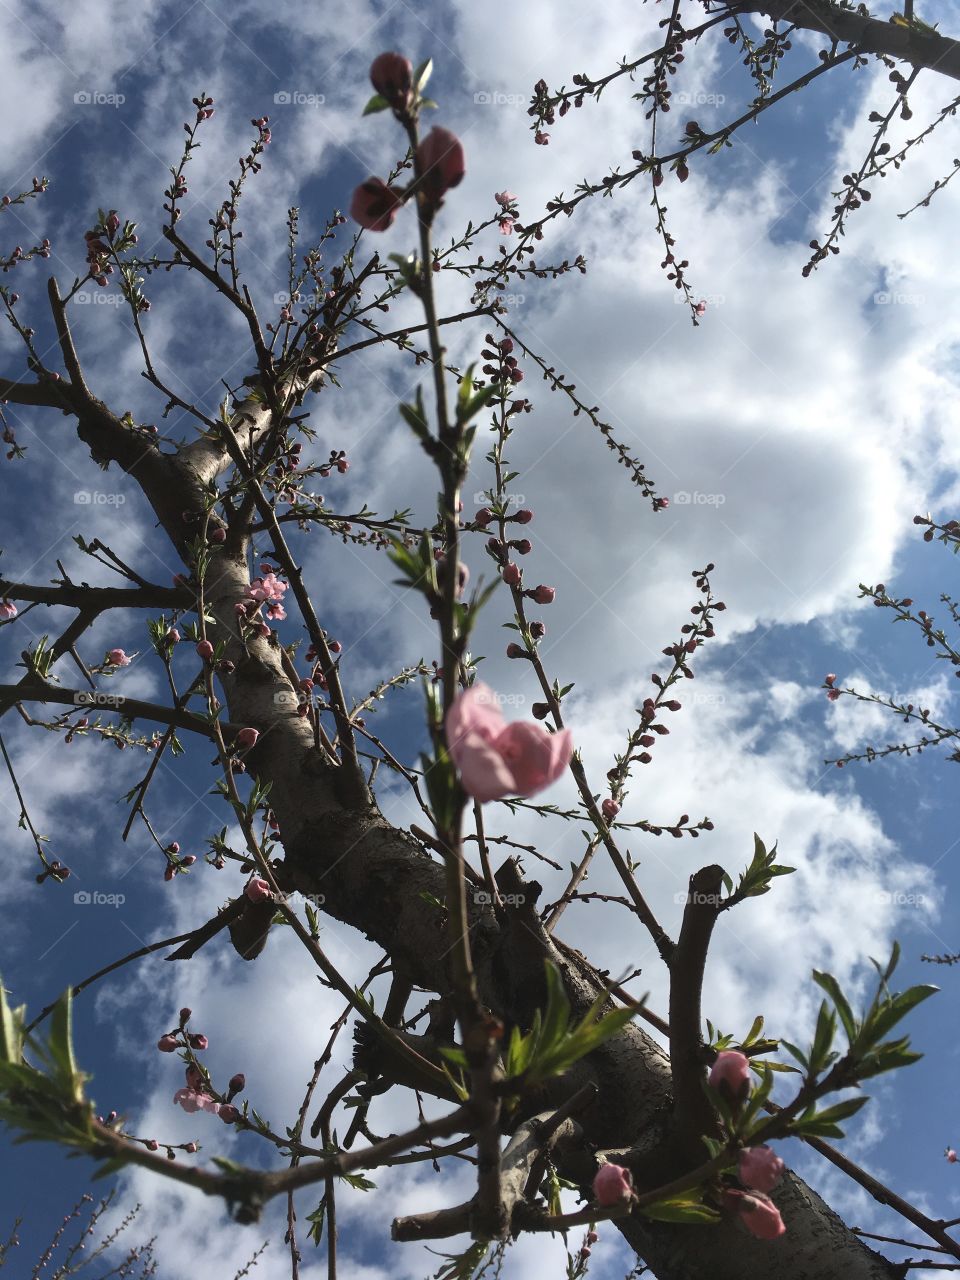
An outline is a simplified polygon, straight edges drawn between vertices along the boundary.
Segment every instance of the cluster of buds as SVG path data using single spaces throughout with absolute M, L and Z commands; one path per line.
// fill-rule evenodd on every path
M 53 861 L 45 865 L 45 870 L 36 877 L 36 883 L 41 884 L 48 878 L 54 879 L 57 883 L 61 883 L 67 879 L 71 873 L 69 868 L 58 860 L 54 859 Z
M 768 1195 L 781 1179 L 785 1167 L 783 1162 L 767 1145 L 743 1149 L 738 1156 L 737 1176 L 742 1188 L 726 1187 L 721 1194 L 722 1205 L 729 1212 L 737 1215 L 751 1234 L 761 1239 L 775 1239 L 784 1233 L 785 1227 L 778 1209 Z M 751 1091 L 751 1076 L 749 1059 L 742 1051 L 719 1051 L 709 1073 L 708 1081 L 735 1113 L 744 1105 Z
M 500 208 L 498 216 L 498 227 L 501 235 L 511 235 L 518 224 L 518 212 L 514 206 L 517 199 L 516 195 L 508 190 L 494 193 L 494 198 Z
M 162 1052 L 174 1052 L 181 1048 L 190 1055 L 185 1071 L 185 1086 L 176 1092 L 172 1101 L 190 1114 L 205 1111 L 218 1116 L 227 1124 L 237 1123 L 242 1114 L 232 1101 L 245 1087 L 245 1076 L 238 1071 L 231 1078 L 223 1101 L 219 1101 L 212 1090 L 207 1073 L 192 1058 L 193 1053 L 205 1051 L 210 1045 L 206 1035 L 187 1032 L 186 1027 L 192 1012 L 188 1007 L 180 1010 L 180 1020 L 177 1028 L 161 1037 L 157 1047 Z M 148 1149 L 155 1150 L 157 1144 L 148 1145 Z
M 489 362 L 495 360 L 497 364 L 486 363 L 482 367 L 482 371 L 490 377 L 491 382 L 517 384 L 523 381 L 524 373 L 519 369 L 517 359 L 512 355 L 514 344 L 511 338 L 507 337 L 497 342 L 494 350 L 486 348 L 481 351 L 482 357 Z M 485 339 L 491 343 L 495 340 L 488 334 Z
M 403 204 L 413 196 L 417 196 L 422 216 L 428 223 L 442 205 L 446 192 L 459 184 L 465 173 L 465 158 L 460 140 L 447 129 L 437 126 L 418 143 L 414 155 L 414 180 L 405 188 L 390 186 L 378 177 L 371 177 L 355 188 L 349 213 L 365 230 L 384 231 L 390 227 Z M 370 67 L 370 78 L 377 95 L 368 106 L 368 111 L 391 107 L 397 119 L 412 129 L 420 108 L 419 86 L 414 85 L 413 67 L 409 60 L 396 53 L 385 53 L 376 58 Z
M 172 881 L 176 875 L 184 872 L 196 863 L 197 859 L 195 855 L 187 855 L 181 858 L 179 842 L 173 841 L 163 848 L 166 859 L 163 877 L 166 883 Z
M 324 479 L 328 478 L 332 470 L 336 469 L 338 473 L 345 474 L 349 469 L 350 465 L 344 450 L 331 450 L 329 460 L 318 468 L 318 474 Z

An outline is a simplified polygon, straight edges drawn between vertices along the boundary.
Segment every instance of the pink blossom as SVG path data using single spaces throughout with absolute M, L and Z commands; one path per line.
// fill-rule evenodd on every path
M 266 616 L 272 620 L 280 621 L 286 619 L 287 615 L 286 611 L 283 605 L 275 602 L 268 605 L 266 612 Z
M 593 1192 L 595 1200 L 604 1207 L 611 1207 L 628 1201 L 633 1195 L 632 1181 L 629 1170 L 617 1164 L 606 1162 L 598 1170 L 593 1183 Z
M 439 206 L 446 192 L 459 184 L 465 173 L 465 160 L 462 146 L 455 134 L 436 125 L 419 144 L 416 154 L 417 165 L 422 181 L 422 188 L 429 203 L 435 207 Z
M 392 224 L 403 203 L 403 194 L 396 189 L 387 185 L 380 178 L 371 177 L 356 188 L 351 201 L 350 216 L 365 229 L 379 232 L 387 230 Z
M 494 193 L 494 198 L 501 207 L 505 209 L 517 199 L 516 195 L 508 190 Z
M 620 805 L 611 798 L 607 797 L 602 803 L 601 809 L 604 819 L 608 822 L 612 821 L 620 811 Z
M 759 1191 L 745 1192 L 734 1189 L 728 1189 L 723 1194 L 724 1203 L 727 1208 L 738 1214 L 749 1232 L 758 1238 L 772 1240 L 785 1233 L 785 1228 L 779 1211 L 768 1196 Z
M 185 1087 L 177 1091 L 173 1099 L 174 1103 L 182 1106 L 185 1111 L 192 1114 L 202 1110 L 215 1115 L 219 1114 L 222 1105 L 217 1103 L 212 1096 L 204 1092 Z
M 827 693 L 827 699 L 834 702 L 838 700 L 841 696 L 841 691 L 834 688 L 830 688 Z
M 18 614 L 17 606 L 11 601 L 5 600 L 0 603 L 0 619 L 5 620 L 9 620 Z
M 509 235 L 513 233 L 514 227 L 514 217 L 506 215 L 499 219 L 498 224 L 498 229 L 502 235 Z
M 728 1098 L 744 1099 L 749 1091 L 750 1083 L 750 1074 L 749 1059 L 740 1051 L 720 1051 L 709 1073 L 709 1085 Z
M 694 308 L 697 315 L 702 316 L 707 312 L 707 305 L 706 301 L 701 299 Z
M 957 1162 L 958 1158 L 958 1153 L 952 1148 L 947 1148 L 945 1152 L 945 1156 L 948 1162 L 953 1163 Z
M 246 896 L 251 902 L 256 903 L 264 901 L 272 896 L 272 891 L 268 883 L 260 877 L 253 877 L 245 887 L 244 892 Z
M 479 681 L 458 697 L 446 716 L 446 735 L 450 753 L 460 773 L 461 786 L 468 795 L 483 802 L 509 795 L 530 796 L 551 784 L 565 771 L 573 750 L 572 735 L 569 729 L 551 735 L 538 724 L 520 721 L 506 724 L 491 689 Z
M 108 662 L 112 665 L 122 667 L 130 664 L 130 659 L 122 648 L 116 648 L 109 651 L 106 656 Z
M 738 1178 L 744 1186 L 764 1192 L 770 1192 L 780 1179 L 784 1170 L 784 1163 L 768 1145 L 752 1148 L 747 1148 L 740 1153 L 738 1165 Z

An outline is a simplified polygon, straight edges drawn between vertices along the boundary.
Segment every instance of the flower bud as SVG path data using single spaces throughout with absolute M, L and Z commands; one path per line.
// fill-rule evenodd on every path
M 632 1198 L 633 1192 L 631 1176 L 629 1170 L 617 1164 L 606 1162 L 600 1168 L 594 1179 L 593 1186 L 593 1194 L 597 1203 L 605 1207 L 611 1207 L 625 1202 Z

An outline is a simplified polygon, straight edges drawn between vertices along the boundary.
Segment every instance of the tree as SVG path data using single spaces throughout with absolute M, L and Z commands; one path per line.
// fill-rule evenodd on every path
M 3 711 L 57 705 L 73 709 L 40 723 L 69 740 L 95 737 L 154 753 L 129 809 L 151 831 L 147 800 L 160 763 L 189 734 L 215 746 L 219 787 L 245 844 L 239 852 L 226 829 L 210 837 L 209 867 L 241 871 L 224 910 L 186 936 L 149 944 L 185 961 L 227 931 L 239 958 L 256 959 L 273 924 L 289 927 L 356 1021 L 356 1068 L 331 1088 L 303 1142 L 308 1106 L 334 1042 L 324 1051 L 293 1132 L 277 1133 L 242 1103 L 243 1079 L 221 1086 L 202 1064 L 206 1037 L 190 1028 L 190 1010 L 159 1041 L 188 1064 L 181 1103 L 257 1133 L 291 1160 L 290 1168 L 266 1174 L 224 1163 L 216 1173 L 158 1154 L 156 1140 L 127 1136 L 118 1117 L 92 1115 L 72 1052 L 70 994 L 52 1008 L 49 1047 L 22 1039 L 38 1026 L 4 1005 L 4 1117 L 20 1132 L 72 1142 L 113 1170 L 133 1162 L 227 1200 L 240 1221 L 254 1221 L 266 1199 L 324 1182 L 324 1199 L 311 1224 L 335 1250 L 335 1181 L 409 1154 L 430 1160 L 476 1147 L 478 1195 L 469 1203 L 395 1222 L 397 1239 L 440 1238 L 470 1229 L 479 1243 L 450 1274 L 467 1274 L 507 1232 L 575 1228 L 611 1217 L 655 1275 L 768 1275 L 772 1256 L 784 1278 L 833 1271 L 859 1278 L 903 1274 L 861 1242 L 798 1178 L 788 1174 L 772 1195 L 788 1229 L 775 1243 L 752 1239 L 780 1221 L 763 1196 L 773 1165 L 764 1153 L 759 1178 L 738 1154 L 793 1132 L 842 1165 L 826 1142 L 863 1099 L 819 1100 L 914 1059 L 898 1022 L 930 989 L 891 990 L 896 957 L 880 968 L 876 999 L 858 1016 L 829 973 L 816 975 L 826 997 L 813 1045 L 789 1048 L 802 1080 L 783 1109 L 766 1114 L 778 1042 L 762 1038 L 762 1025 L 704 1043 L 699 996 L 711 933 L 719 916 L 787 872 L 760 838 L 737 884 L 712 864 L 693 875 L 676 940 L 656 917 L 617 838 L 617 813 L 634 766 L 645 765 L 723 603 L 713 597 L 709 566 L 695 572 L 695 618 L 676 639 L 601 798 L 569 744 L 561 688 L 540 660 L 541 625 L 528 611 L 552 603 L 552 587 L 527 585 L 519 564 L 528 509 L 510 506 L 509 439 L 531 403 L 520 395 L 520 351 L 599 428 L 655 513 L 666 506 L 643 469 L 571 385 L 512 331 L 495 296 L 511 278 L 583 270 L 583 261 L 537 264 L 530 255 L 546 221 L 644 174 L 650 179 L 670 275 L 697 321 L 704 315 L 678 263 L 657 192 L 666 168 L 684 180 L 689 155 L 727 142 L 735 129 L 691 130 L 678 153 L 639 153 L 634 173 L 609 176 L 556 203 L 538 223 L 521 224 L 506 190 L 495 218 L 517 234 L 516 248 L 495 264 L 462 262 L 480 227 L 438 250 L 431 239 L 438 214 L 451 214 L 464 163 L 459 141 L 442 127 L 420 136 L 420 97 L 429 71 L 390 54 L 374 63 L 370 113 L 391 110 L 410 148 L 386 182 L 370 178 L 354 195 L 353 217 L 374 232 L 416 209 L 419 252 L 386 266 L 354 236 L 337 265 L 327 269 L 316 249 L 297 260 L 297 213 L 291 210 L 289 298 L 275 323 L 263 324 L 240 274 L 238 204 L 271 139 L 264 116 L 201 253 L 179 227 L 190 162 L 215 104 L 202 92 L 166 196 L 168 258 L 140 255 L 134 224 L 104 209 L 86 235 L 88 271 L 63 294 L 54 279 L 47 291 L 61 373 L 6 289 L 6 313 L 26 345 L 28 374 L 0 382 L 8 403 L 62 412 L 101 466 L 117 465 L 136 482 L 183 566 L 172 586 L 156 584 L 99 540 L 77 545 L 126 581 L 123 587 L 88 586 L 63 572 L 52 585 L 2 581 L 4 625 L 17 627 L 31 606 L 63 606 L 75 614 L 61 635 L 23 650 L 24 677 L 0 688 Z M 399 409 L 441 481 L 436 523 L 415 528 L 405 516 L 333 512 L 307 486 L 349 466 L 343 454 L 301 465 L 313 435 L 303 402 L 339 377 L 355 352 L 388 343 L 414 355 L 433 387 Z M 439 623 L 438 665 L 402 670 L 366 699 L 350 701 L 335 643 L 307 590 L 296 544 L 311 524 L 375 543 L 393 559 L 406 592 Z M 147 284 L 162 271 L 202 278 L 245 322 L 248 375 L 212 413 L 177 390 L 150 359 Z M 559 940 L 553 929 L 601 848 L 618 870 L 630 906 L 671 973 L 667 1023 Z M 143 354 L 145 374 L 165 408 L 194 418 L 199 431 L 184 441 L 112 410 L 89 389 L 71 331 L 68 307 L 83 287 L 118 280 Z M 534 794 L 569 763 L 581 800 L 570 821 L 589 821 L 582 859 L 548 916 L 538 911 L 540 889 L 512 857 L 494 875 L 481 804 Z M 785 27 L 746 51 L 760 89 L 744 121 L 778 100 L 768 85 L 796 27 L 835 33 L 821 69 L 865 62 L 861 52 L 949 69 L 954 47 L 911 16 L 889 25 L 838 5 L 779 6 Z M 529 665 L 543 696 L 533 715 L 552 726 L 503 729 L 493 696 L 470 681 L 469 636 L 492 593 L 483 583 L 468 593 L 459 552 L 465 535 L 487 537 L 494 577 L 510 590 L 516 638 L 507 654 Z M 116 647 L 93 663 L 78 648 L 100 615 L 118 608 L 149 610 L 149 640 L 171 686 L 168 706 L 116 694 L 129 654 Z M 370 701 L 422 676 L 430 737 L 420 768 L 396 757 L 363 720 Z M 333 965 L 320 943 L 318 911 L 365 933 L 383 949 L 391 988 L 382 1012 Z M 682 46 L 727 21 L 742 41 L 744 5 L 708 8 L 703 32 L 681 26 L 676 2 L 645 88 L 655 129 Z M 449 1104 L 402 1135 L 376 1141 L 365 1122 L 369 1102 L 386 1088 L 411 1089 Z M 425 811 L 424 823 L 402 831 L 380 815 L 363 760 L 370 747 L 381 766 L 407 779 Z M 490 500 L 472 519 L 461 519 L 461 490 L 478 427 L 490 415 Z M 864 170 L 847 183 L 830 236 L 814 245 L 814 266 L 834 250 L 846 216 L 866 198 L 865 183 L 897 158 L 881 150 L 886 120 Z M 453 316 L 438 315 L 433 280 L 444 268 L 471 272 L 477 285 L 474 306 Z M 605 85 L 580 79 L 575 93 L 536 87 L 532 111 L 541 145 L 547 123 Z M 448 368 L 444 326 L 483 322 L 482 367 Z M 69 880 L 69 868 L 50 856 L 20 794 L 22 821 L 34 841 L 47 890 Z M 960 1251 L 943 1226 L 856 1174 L 955 1257 Z M 377 316 L 403 294 L 419 299 L 425 319 L 385 331 Z M 193 873 L 194 857 L 155 837 L 168 883 Z M 305 656 L 273 627 L 293 599 L 310 643 Z M 427 1034 L 406 1028 L 413 992 L 434 993 Z M 347 1098 L 358 1105 L 349 1143 L 333 1143 L 333 1112 Z M 586 1210 L 561 1215 L 560 1177 L 591 1198 Z M 58 664 L 72 657 L 87 688 L 63 687 Z M 463 816 L 473 821 L 480 869 L 468 866 Z M 669 833 L 696 837 L 711 824 L 682 816 Z M 895 110 L 904 111 L 912 78 L 897 73 Z M 41 179 L 4 206 L 21 206 L 45 189 Z M 638 1023 L 644 1020 L 669 1039 L 670 1057 Z M 50 253 L 44 240 L 7 265 Z M 346 221 L 333 213 L 324 240 Z M 307 898 L 302 920 L 291 895 Z

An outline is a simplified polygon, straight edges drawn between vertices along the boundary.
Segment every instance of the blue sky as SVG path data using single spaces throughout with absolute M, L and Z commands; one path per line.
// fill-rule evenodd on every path
M 655 518 L 587 425 L 528 368 L 524 388 L 537 407 L 510 444 L 525 502 L 535 510 L 530 574 L 559 588 L 542 651 L 550 672 L 576 684 L 569 719 L 593 778 L 602 779 L 695 596 L 689 571 L 711 559 L 726 609 L 672 728 L 623 809 L 627 821 L 710 814 L 716 831 L 695 843 L 629 838 L 647 893 L 675 930 L 677 892 L 704 861 L 742 866 L 755 829 L 799 872 L 719 929 L 704 1002 L 712 1021 L 737 1033 L 762 1011 L 773 1034 L 802 1037 L 817 1009 L 808 971 L 828 967 L 862 995 L 866 958 L 903 943 L 902 983 L 941 980 L 944 992 L 913 1015 L 910 1030 L 925 1060 L 878 1089 L 845 1148 L 868 1169 L 938 1217 L 960 1214 L 944 1146 L 960 1137 L 951 1107 L 959 982 L 918 957 L 956 948 L 953 765 L 935 756 L 834 769 L 823 759 L 899 736 L 900 725 L 824 699 L 821 679 L 924 698 L 951 719 L 954 690 L 916 635 L 857 598 L 857 583 L 878 581 L 941 616 L 954 558 L 921 542 L 913 514 L 953 515 L 958 490 L 956 266 L 950 255 L 958 209 L 951 187 L 926 211 L 898 220 L 951 164 L 936 136 L 853 217 L 839 257 L 801 281 L 807 242 L 829 222 L 833 190 L 866 149 L 868 111 L 888 106 L 886 76 L 873 70 L 832 74 L 743 133 L 731 153 L 693 161 L 690 181 L 661 188 L 693 288 L 710 306 L 696 331 L 665 278 L 646 189 L 637 184 L 551 227 L 537 261 L 587 255 L 588 276 L 517 283 L 509 323 L 570 378 L 648 468 L 672 506 Z M 303 247 L 367 174 L 387 172 L 400 140 L 385 117 L 361 120 L 370 58 L 387 47 L 434 61 L 438 120 L 463 137 L 469 171 L 437 223 L 441 241 L 493 212 L 493 191 L 510 188 L 530 221 L 553 195 L 628 159 L 647 134 L 628 83 L 556 124 L 548 147 L 533 146 L 523 103 L 541 74 L 554 86 L 647 49 L 659 12 L 617 0 L 599 11 L 538 0 L 496 19 L 467 5 L 343 2 L 320 7 L 147 3 L 123 10 L 84 0 L 64 15 L 51 3 L 2 9 L 0 35 L 10 63 L 0 88 L 9 130 L 0 187 L 13 193 L 45 173 L 53 184 L 43 200 L 0 216 L 0 249 L 49 235 L 55 255 L 8 275 L 45 346 L 44 279 L 51 268 L 64 287 L 83 264 L 82 236 L 102 206 L 140 223 L 141 248 L 161 252 L 161 196 L 195 93 L 210 92 L 218 108 L 190 170 L 183 232 L 200 244 L 259 115 L 269 114 L 274 138 L 246 202 L 245 275 L 267 319 L 285 282 L 285 210 L 298 203 Z M 122 846 L 123 795 L 142 773 L 145 758 L 88 741 L 64 741 L 6 717 L 3 726 L 33 818 L 76 879 L 39 887 L 6 779 L 0 779 L 5 859 L 0 973 L 31 1010 L 137 944 L 194 927 L 238 888 L 207 866 L 164 886 L 157 852 L 139 831 Z M 134 1132 L 226 1151 L 227 1130 L 172 1108 L 181 1071 L 152 1047 L 186 1003 L 211 1041 L 210 1065 L 224 1077 L 244 1069 L 253 1101 L 277 1123 L 291 1115 L 338 1004 L 305 973 L 288 938 L 272 938 L 264 958 L 239 972 L 221 948 L 179 967 L 154 959 L 79 998 L 76 1042 L 100 1108 L 126 1111 Z M 155 582 L 180 569 L 125 477 L 99 471 L 56 415 L 10 410 L 26 461 L 4 464 L 3 574 L 44 583 L 60 558 L 80 578 L 109 580 L 71 541 L 99 535 Z M 394 353 L 365 353 L 343 369 L 343 389 L 316 399 L 317 458 L 344 447 L 352 469 L 323 490 L 341 509 L 410 507 L 427 520 L 434 487 L 394 410 L 424 376 Z M 433 628 L 391 585 L 395 572 L 379 557 L 313 534 L 297 548 L 328 629 L 345 643 L 348 687 L 358 697 L 402 664 L 436 656 Z M 242 329 L 193 279 L 151 278 L 147 334 L 166 373 L 206 408 L 253 365 Z M 240 1238 L 198 1197 L 178 1201 L 137 1176 L 122 1186 L 124 1202 L 144 1201 L 142 1235 L 157 1234 L 168 1274 L 177 1276 L 199 1249 L 226 1276 L 271 1235 L 258 1275 L 286 1275 L 278 1220 Z M 344 1276 L 425 1275 L 430 1263 L 419 1251 L 387 1252 L 389 1217 L 455 1200 L 467 1183 L 386 1174 L 376 1215 L 358 1196 L 344 1196 Z M 86 1184 L 87 1164 L 0 1140 L 0 1191 L 8 1214 L 29 1210 L 21 1236 L 28 1257 Z M 94 389 L 117 410 L 157 422 L 162 405 L 139 376 L 138 352 L 120 306 L 75 307 L 74 330 Z M 163 836 L 198 854 L 229 814 L 210 789 L 209 751 L 194 746 L 160 770 L 149 808 Z M 571 906 L 562 936 L 614 971 L 643 965 L 636 987 L 664 1008 L 663 977 L 637 925 L 616 908 Z M 735 54 L 722 42 L 689 55 L 671 128 L 713 124 L 750 93 Z M 133 615 L 96 625 L 83 651 L 91 662 L 115 644 L 145 654 L 115 679 L 128 696 L 162 696 L 161 669 Z M 486 679 L 524 706 L 536 696 L 527 673 L 505 659 L 504 603 L 495 599 L 476 639 Z M 884 1231 L 895 1224 L 838 1175 L 793 1150 L 788 1156 L 852 1223 Z M 412 689 L 381 703 L 377 721 L 390 748 L 412 759 L 423 738 L 419 695 Z M 566 863 L 579 852 L 574 831 L 494 811 L 502 830 Z M 26 643 L 64 623 L 38 609 L 0 631 L 0 657 L 9 673 Z M 374 949 L 331 921 L 324 942 L 350 975 L 362 977 Z M 933 115 L 951 91 L 928 74 L 912 96 L 915 128 Z M 413 225 L 405 217 L 364 251 L 409 252 Z M 475 358 L 487 326 L 449 334 L 453 360 Z M 392 820 L 417 821 L 409 799 L 388 784 L 379 798 Z M 540 1242 L 517 1247 L 508 1274 L 538 1275 Z M 595 1275 L 623 1274 L 623 1254 L 607 1231 Z M 0 374 L 14 376 L 22 359 L 9 328 L 0 329 Z M 439 283 L 446 311 L 465 307 L 470 285 L 452 275 Z M 77 887 L 125 897 L 120 907 L 75 904 Z M 467 496 L 490 484 L 480 449 Z M 478 541 L 466 553 L 475 577 L 490 570 Z M 404 1121 L 400 1102 L 376 1117 L 385 1130 Z M 598 866 L 590 887 L 615 892 L 612 873 Z M 500 240 L 492 228 L 478 248 L 492 257 Z M 248 1137 L 229 1153 L 261 1158 Z M 549 798 L 569 804 L 573 789 L 561 782 Z

